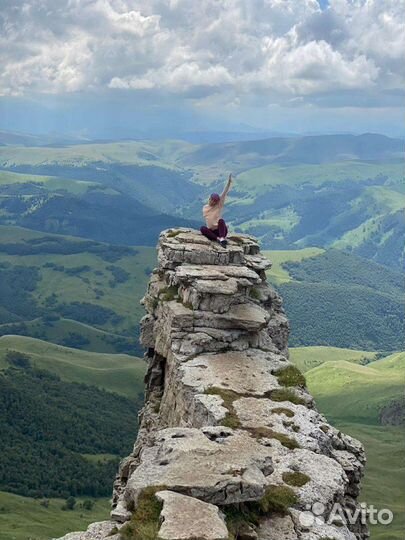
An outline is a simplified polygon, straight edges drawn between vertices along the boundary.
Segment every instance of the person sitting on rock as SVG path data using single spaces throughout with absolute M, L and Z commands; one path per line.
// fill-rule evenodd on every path
M 203 216 L 206 222 L 206 226 L 202 226 L 200 229 L 201 233 L 209 239 L 213 241 L 218 241 L 224 249 L 227 245 L 226 237 L 228 233 L 228 229 L 225 221 L 221 218 L 226 196 L 232 184 L 232 175 L 230 174 L 226 185 L 222 194 L 214 193 L 211 194 L 207 204 L 203 206 Z

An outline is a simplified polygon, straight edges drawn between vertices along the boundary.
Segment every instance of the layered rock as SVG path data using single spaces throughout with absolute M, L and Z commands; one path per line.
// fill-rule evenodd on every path
M 140 428 L 133 452 L 121 464 L 114 487 L 112 518 L 118 525 L 114 536 L 121 536 L 117 529 L 140 531 L 142 526 L 137 508 L 145 504 L 145 496 L 161 505 L 155 524 L 157 537 L 162 540 L 198 539 L 319 540 L 323 538 L 351 540 L 368 538 L 367 528 L 358 521 L 352 524 L 338 523 L 326 524 L 324 519 L 335 503 L 352 510 L 358 508 L 357 499 L 365 458 L 360 442 L 334 429 L 316 409 L 303 377 L 288 360 L 288 324 L 279 295 L 267 284 L 265 271 L 271 263 L 262 255 L 254 238 L 245 235 L 231 236 L 226 250 L 190 229 L 170 229 L 161 234 L 158 247 L 158 267 L 154 270 L 143 303 L 147 312 L 141 322 L 141 338 L 149 365 L 146 377 L 146 401 L 140 416 Z M 311 524 L 304 518 L 316 502 L 323 510 Z M 71 536 L 68 540 L 94 538 L 85 536 Z

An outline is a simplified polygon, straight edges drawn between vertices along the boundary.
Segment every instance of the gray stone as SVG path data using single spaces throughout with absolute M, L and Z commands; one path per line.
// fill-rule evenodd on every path
M 161 491 L 156 493 L 156 497 L 163 502 L 163 508 L 161 514 L 163 522 L 159 530 L 158 537 L 159 540 L 203 540 L 228 540 L 228 530 L 217 506 L 203 502 L 197 499 L 170 491 Z
M 86 532 L 77 532 L 69 533 L 63 537 L 58 539 L 59 540 L 119 540 L 120 537 L 119 534 L 111 534 L 119 527 L 115 521 L 104 521 L 90 524 Z
M 126 487 L 125 498 L 128 505 L 136 504 L 139 494 L 147 487 L 164 485 L 168 489 L 215 504 L 230 504 L 259 499 L 263 496 L 267 481 L 267 477 L 273 470 L 270 449 L 258 443 L 246 432 L 218 426 L 200 429 L 190 428 L 169 428 L 155 433 L 154 445 L 143 449 L 139 466 L 129 479 Z
M 254 355 L 250 355 L 245 352 L 231 352 L 200 355 L 182 364 L 180 369 L 184 373 L 181 381 L 185 386 L 192 387 L 196 392 L 201 393 L 213 387 L 229 390 L 241 395 L 262 396 L 268 392 L 280 387 L 277 378 L 272 374 L 276 366 L 283 365 L 287 362 L 282 357 L 258 351 Z

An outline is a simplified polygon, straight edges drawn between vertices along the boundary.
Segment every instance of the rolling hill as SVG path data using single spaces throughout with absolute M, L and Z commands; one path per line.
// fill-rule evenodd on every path
M 110 355 L 80 351 L 21 336 L 2 336 L 0 340 L 0 428 L 2 435 L 0 444 L 2 457 L 0 464 L 0 490 L 31 497 L 108 496 L 119 459 L 130 450 L 136 435 L 136 423 L 133 421 L 143 401 L 143 381 L 146 365 L 143 360 L 125 355 Z
M 236 229 L 259 236 L 264 247 L 275 249 L 293 249 L 316 246 L 320 248 L 337 247 L 398 269 L 404 260 L 401 238 L 405 232 L 405 224 L 401 213 L 404 203 L 403 141 L 375 134 L 343 135 L 292 137 L 210 144 L 193 144 L 182 141 L 128 141 L 50 146 L 4 146 L 0 148 L 0 223 L 18 225 L 39 230 L 69 234 L 115 243 L 153 245 L 161 229 L 176 224 L 197 226 L 203 201 L 211 191 L 220 190 L 229 171 L 236 173 L 236 180 L 227 209 L 226 217 Z
M 403 345 L 404 300 L 402 275 L 398 272 L 368 260 L 336 250 L 306 249 L 301 250 L 265 252 L 270 260 L 275 260 L 275 265 L 268 273 L 268 277 L 274 283 L 284 299 L 285 308 L 291 324 L 290 344 L 294 347 L 301 346 L 322 345 L 370 351 L 390 352 L 401 349 Z
M 290 357 L 294 364 L 299 368 L 301 372 L 305 373 L 321 365 L 326 362 L 335 361 L 343 361 L 363 365 L 367 364 L 377 359 L 379 355 L 375 352 L 326 346 L 310 346 L 306 347 L 294 347 L 290 349 Z
M 44 540 L 64 534 L 68 530 L 84 529 L 92 520 L 108 519 L 110 503 L 105 497 L 110 495 L 112 482 L 121 456 L 126 455 L 136 437 L 136 415 L 143 401 L 143 380 L 147 364 L 138 358 L 122 354 L 100 354 L 64 347 L 30 337 L 6 335 L 0 338 L 0 429 L 2 433 L 0 475 L 0 491 L 0 500 L 0 540 Z M 77 502 L 74 510 L 64 511 L 66 501 L 54 496 L 65 497 L 74 494 Z M 85 500 L 91 504 L 89 508 L 82 506 Z M 22 497 L 16 493 L 35 497 Z
M 64 535 L 67 531 L 78 530 L 85 530 L 90 522 L 108 519 L 110 504 L 108 498 L 77 498 L 76 508 L 72 511 L 63 510 L 66 501 L 62 499 L 34 499 L 0 491 L 0 516 L 1 521 L 0 534 L 0 540 L 47 540 Z M 90 500 L 92 505 L 91 510 L 85 510 L 82 505 L 85 500 Z
M 110 354 L 90 352 L 56 345 L 45 341 L 24 336 L 7 335 L 0 337 L 0 370 L 8 368 L 7 355 L 8 351 L 15 351 L 29 357 L 32 367 L 49 372 L 59 377 L 62 381 L 80 383 L 95 386 L 100 389 L 118 394 L 129 399 L 136 400 L 138 404 L 142 402 L 144 389 L 143 380 L 146 370 L 146 365 L 145 361 L 136 357 L 123 354 Z
M 291 348 L 291 358 L 297 366 L 306 371 L 306 378 L 309 389 L 316 399 L 318 409 L 339 429 L 359 439 L 365 447 L 367 459 L 366 472 L 362 484 L 361 500 L 378 509 L 389 508 L 394 512 L 394 519 L 391 525 L 372 525 L 371 530 L 371 540 L 402 540 L 405 521 L 403 510 L 405 499 L 403 488 L 405 480 L 405 439 L 404 435 L 405 419 L 404 387 L 405 383 L 405 353 L 397 353 L 381 359 L 373 360 L 373 353 L 325 347 Z M 363 359 L 369 362 L 362 366 Z
M 138 302 L 143 295 L 150 273 L 155 263 L 155 250 L 151 248 L 110 245 L 71 237 L 41 233 L 21 228 L 0 226 L 1 239 L 0 244 L 0 334 L 20 334 L 49 339 L 57 343 L 104 352 L 119 352 L 140 353 L 137 337 L 139 320 L 144 311 Z

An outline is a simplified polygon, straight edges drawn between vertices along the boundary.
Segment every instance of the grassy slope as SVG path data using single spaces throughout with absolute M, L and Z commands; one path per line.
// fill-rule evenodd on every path
M 405 380 L 405 353 L 397 353 L 363 366 L 350 363 L 366 355 L 363 351 L 342 350 L 325 347 L 291 349 L 292 360 L 299 366 L 309 366 L 314 358 L 323 363 L 305 373 L 309 389 L 315 397 L 319 408 L 337 428 L 361 440 L 366 449 L 367 461 L 366 473 L 362 483 L 362 491 L 360 499 L 380 509 L 389 507 L 394 513 L 394 522 L 388 526 L 377 525 L 372 527 L 372 540 L 402 540 L 405 523 L 403 512 L 405 497 L 403 487 L 405 480 L 405 441 L 403 428 L 378 425 L 378 411 L 380 407 L 403 395 Z
M 0 340 L 0 369 L 8 365 L 5 358 L 8 349 L 19 351 L 28 355 L 36 367 L 55 373 L 63 380 L 70 382 L 78 382 L 96 386 L 103 389 L 123 395 L 130 398 L 138 398 L 143 392 L 143 379 L 146 368 L 145 362 L 138 358 L 122 354 L 101 354 L 64 347 L 43 341 L 22 336 L 2 336 Z
M 113 263 L 107 262 L 95 254 L 84 251 L 80 253 L 69 255 L 60 254 L 26 255 L 9 255 L 5 253 L 0 253 L 0 262 L 9 262 L 13 264 L 39 267 L 42 278 L 33 294 L 34 298 L 43 305 L 47 297 L 55 293 L 59 303 L 76 301 L 92 303 L 113 310 L 124 318 L 123 322 L 114 326 L 104 325 L 102 329 L 118 333 L 130 327 L 135 327 L 145 312 L 139 302 L 143 295 L 149 278 L 149 270 L 155 266 L 156 253 L 155 248 L 141 247 L 135 247 L 137 254 L 126 256 Z M 17 242 L 49 236 L 58 237 L 47 233 L 40 233 L 18 227 L 1 227 L 2 241 L 10 243 Z M 112 265 L 120 267 L 129 273 L 129 277 L 127 281 L 117 284 L 113 289 L 108 283 L 113 277 L 111 271 L 107 267 Z M 50 261 L 67 269 L 85 265 L 90 267 L 89 271 L 82 272 L 78 275 L 69 275 L 51 268 L 43 267 Z M 80 239 L 66 236 L 60 237 L 70 239 L 80 243 Z M 102 290 L 105 295 L 98 297 L 97 290 Z
M 309 247 L 304 249 L 294 250 L 279 250 L 263 251 L 263 253 L 272 263 L 271 269 L 267 271 L 267 277 L 274 283 L 278 284 L 288 282 L 293 280 L 287 270 L 283 268 L 283 263 L 292 261 L 297 262 L 301 261 L 306 258 L 312 257 L 320 254 L 324 252 L 323 249 L 315 247 Z
M 359 364 L 372 361 L 376 359 L 376 353 L 374 352 L 323 346 L 312 346 L 308 347 L 300 347 L 290 348 L 290 355 L 291 359 L 300 370 L 304 373 L 326 362 L 335 361 L 344 361 Z
M 380 426 L 371 426 L 366 424 L 348 423 L 343 420 L 333 423 L 337 428 L 358 439 L 362 442 L 366 450 L 367 462 L 365 475 L 362 481 L 362 489 L 359 500 L 375 506 L 378 510 L 388 508 L 394 513 L 394 519 L 391 525 L 374 525 L 370 527 L 371 540 L 404 540 L 405 518 L 404 512 L 405 502 L 404 484 L 405 480 L 405 464 L 404 460 L 405 450 L 405 440 L 404 429 L 396 427 Z
M 70 319 L 62 318 L 49 324 L 45 325 L 42 319 L 38 318 L 26 323 L 27 331 L 26 335 L 34 337 L 41 335 L 41 338 L 52 343 L 63 344 L 63 339 L 71 333 L 78 334 L 86 338 L 89 342 L 82 346 L 84 350 L 92 352 L 116 354 L 117 350 L 113 344 L 109 344 L 107 340 L 111 338 L 120 338 L 120 335 L 98 329 L 92 326 Z M 0 331 L 5 327 L 9 327 L 9 325 L 0 325 Z M 8 334 L 12 333 L 9 329 L 6 333 Z
M 333 418 L 362 423 L 378 424 L 379 411 L 381 407 L 394 399 L 399 399 L 403 394 L 405 383 L 405 373 L 398 370 L 390 370 L 385 368 L 386 359 L 379 360 L 379 369 L 375 368 L 373 363 L 364 366 L 341 360 L 324 363 L 308 371 L 306 375 L 309 387 L 316 389 L 317 400 L 321 408 L 329 407 L 333 413 Z
M 0 340 L 0 370 L 6 366 L 5 355 L 8 349 L 16 350 L 29 355 L 34 365 L 59 375 L 63 380 L 94 385 L 130 398 L 138 398 L 143 391 L 143 381 L 146 365 L 143 360 L 126 355 L 93 353 L 59 346 L 39 340 L 20 336 L 2 336 Z M 0 492 L 0 540 L 48 540 L 52 537 L 58 537 L 72 530 L 83 530 L 93 521 L 108 519 L 110 505 L 108 499 L 96 499 L 94 507 L 91 511 L 84 511 L 79 508 L 73 511 L 62 511 L 63 500 L 51 498 L 49 508 L 41 506 L 38 500 Z M 88 456 L 90 460 L 98 459 L 103 456 Z
M 78 508 L 73 511 L 61 511 L 64 501 L 59 499 L 50 499 L 49 508 L 42 507 L 39 500 L 6 493 L 0 491 L 0 540 L 48 540 L 53 537 L 58 537 L 70 531 L 85 529 L 90 522 L 108 519 L 110 506 L 108 499 L 100 499 L 94 500 L 94 508 L 90 511 L 85 511 L 79 508 L 79 504 L 84 499 L 77 499 Z
M 8 171 L 0 171 L 0 187 L 8 185 L 33 183 L 38 184 L 50 191 L 65 190 L 72 194 L 79 195 L 86 193 L 89 188 L 98 186 L 98 183 L 82 180 L 75 180 L 60 178 L 53 176 L 45 176 L 12 172 Z
M 237 187 L 246 190 L 252 191 L 259 194 L 265 192 L 266 188 L 278 185 L 300 185 L 304 183 L 319 185 L 329 181 L 343 181 L 349 179 L 361 182 L 370 178 L 374 178 L 379 175 L 389 176 L 394 182 L 399 182 L 403 177 L 403 165 L 400 163 L 371 163 L 355 161 L 347 161 L 335 163 L 316 164 L 289 166 L 267 165 L 249 170 L 240 174 L 237 179 Z
M 124 142 L 100 143 L 55 147 L 0 147 L 0 160 L 5 167 L 17 166 L 22 164 L 27 165 L 62 164 L 67 165 L 86 164 L 96 162 L 112 163 L 117 162 L 130 164 L 149 165 L 159 160 L 159 166 L 163 166 L 171 169 L 176 167 L 165 161 L 165 155 L 171 156 L 169 152 L 165 152 L 165 143 L 154 143 L 146 141 L 122 141 Z M 175 141 L 171 141 L 171 148 L 175 147 Z
M 396 330 L 401 327 L 402 308 L 402 281 L 400 273 L 392 271 L 381 265 L 356 256 L 333 250 L 323 250 L 319 248 L 307 248 L 300 250 L 281 250 L 263 251 L 274 266 L 266 273 L 269 280 L 277 286 L 284 299 L 285 308 L 290 319 L 292 330 L 290 344 L 295 346 L 326 345 L 367 350 L 383 350 L 389 352 L 401 348 L 401 333 Z M 391 320 L 387 320 L 387 313 L 391 314 Z

